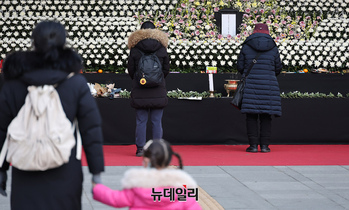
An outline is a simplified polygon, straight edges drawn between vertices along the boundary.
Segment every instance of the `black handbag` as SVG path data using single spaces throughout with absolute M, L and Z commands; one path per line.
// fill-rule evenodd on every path
M 231 103 L 233 106 L 240 110 L 241 109 L 242 101 L 245 85 L 246 79 L 255 63 L 257 62 L 257 60 L 261 53 L 259 52 L 253 60 L 249 68 L 244 76 L 243 75 L 239 82 L 236 90 L 232 100 Z

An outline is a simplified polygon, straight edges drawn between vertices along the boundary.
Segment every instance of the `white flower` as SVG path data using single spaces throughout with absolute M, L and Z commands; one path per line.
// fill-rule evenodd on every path
M 118 60 L 117 63 L 118 66 L 122 66 L 123 64 L 124 63 L 120 60 Z
M 317 60 L 317 61 L 314 62 L 315 67 L 319 67 L 321 64 L 321 62 Z
M 125 61 L 128 57 L 128 55 L 124 54 L 122 56 L 123 61 L 124 59 Z

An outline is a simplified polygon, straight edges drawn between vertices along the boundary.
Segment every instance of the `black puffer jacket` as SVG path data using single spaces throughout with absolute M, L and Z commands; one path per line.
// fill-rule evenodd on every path
M 57 87 L 57 91 L 60 97 L 62 105 L 68 119 L 72 122 L 77 117 L 81 134 L 83 147 L 87 158 L 90 172 L 96 174 L 104 171 L 103 148 L 102 150 L 103 139 L 101 125 L 102 122 L 97 105 L 88 88 L 86 79 L 79 72 L 82 66 L 80 57 L 74 52 L 70 50 L 65 50 L 61 55 L 58 66 L 53 65 L 43 60 L 43 56 L 35 52 L 16 52 L 8 56 L 4 62 L 3 71 L 5 82 L 0 93 L 0 143 L 1 149 L 5 139 L 8 125 L 17 114 L 24 103 L 27 92 L 28 85 L 38 85 L 62 83 Z M 76 149 L 74 146 L 69 162 L 57 168 L 40 172 L 23 171 L 12 167 L 12 184 L 11 199 L 16 202 L 10 205 L 15 209 L 80 209 L 83 177 L 82 170 L 81 161 L 76 159 Z M 74 72 L 77 74 L 66 81 L 65 79 L 70 72 Z M 6 162 L 0 169 L 7 170 L 10 164 Z M 34 206 L 28 207 L 28 203 Z
M 239 72 L 242 74 L 246 73 L 247 69 L 251 65 L 252 61 L 256 56 L 258 52 L 261 52 L 256 64 L 252 68 L 246 80 L 246 84 L 243 96 L 241 111 L 241 113 L 258 114 L 268 114 L 277 116 L 281 116 L 281 101 L 279 85 L 276 76 L 281 73 L 282 65 L 278 49 L 274 41 L 270 35 L 261 33 L 255 33 L 248 37 L 243 44 L 238 60 L 237 67 Z
M 130 50 L 130 54 L 128 60 L 128 70 L 129 74 L 132 79 L 131 104 L 132 108 L 163 108 L 167 105 L 168 101 L 165 81 L 164 79 L 162 84 L 158 86 L 149 88 L 143 87 L 134 79 L 134 75 L 137 70 L 138 64 L 141 57 L 139 50 L 146 53 L 151 53 L 155 52 L 159 59 L 162 64 L 162 69 L 165 78 L 169 72 L 169 57 L 166 49 L 168 45 L 168 36 L 163 32 L 159 30 L 155 29 L 141 29 L 131 34 L 128 40 L 128 46 Z M 134 49 L 136 48 L 140 50 Z

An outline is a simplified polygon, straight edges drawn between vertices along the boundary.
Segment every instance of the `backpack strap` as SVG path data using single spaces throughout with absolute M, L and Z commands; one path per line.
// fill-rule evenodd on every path
M 78 124 L 78 121 L 76 117 L 72 125 L 72 131 L 75 132 L 76 130 L 76 138 L 77 142 L 76 147 L 76 158 L 77 160 L 81 160 L 82 154 L 82 143 L 81 136 Z M 69 79 L 75 75 L 74 71 L 73 73 L 72 71 L 65 79 L 60 82 L 53 85 L 56 89 L 57 88 L 59 84 L 63 83 L 64 81 Z
M 73 123 L 72 125 L 72 129 L 74 133 L 76 130 L 76 138 L 77 142 L 76 147 L 76 158 L 77 160 L 81 160 L 82 152 L 82 143 L 81 136 L 78 124 L 78 120 L 75 118 Z M 59 84 L 60 84 L 66 80 L 67 80 L 74 76 L 75 74 L 76 73 L 72 72 L 66 77 L 66 79 L 58 83 L 54 84 L 54 87 L 57 88 Z
M 76 147 L 77 147 L 76 155 L 76 159 L 79 160 L 81 160 L 82 152 L 82 143 L 81 136 L 78 124 L 78 119 L 77 121 L 76 117 L 73 123 L 73 133 L 75 129 L 76 131 L 76 135 L 77 143 Z
M 6 153 L 7 155 L 8 145 L 8 138 L 6 138 L 1 151 L 0 154 L 0 166 L 4 166 L 3 165 L 5 159 Z
M 138 48 L 136 46 L 135 49 L 141 53 L 143 56 L 144 54 L 144 52 Z
M 62 83 L 66 80 L 67 80 L 74 76 L 75 74 L 76 73 L 72 72 L 71 73 L 67 75 L 67 77 L 63 80 L 59 82 L 54 84 L 53 87 L 56 88 Z
M 82 143 L 81 136 L 78 124 L 78 121 L 76 117 L 72 125 L 72 129 L 74 133 L 76 130 L 76 138 L 77 142 L 76 147 L 76 158 L 77 160 L 81 160 L 82 152 Z M 67 78 L 59 83 L 54 84 L 54 87 L 57 88 L 60 83 L 64 82 L 64 81 L 69 79 L 75 75 L 75 74 L 76 73 L 72 72 L 66 77 Z

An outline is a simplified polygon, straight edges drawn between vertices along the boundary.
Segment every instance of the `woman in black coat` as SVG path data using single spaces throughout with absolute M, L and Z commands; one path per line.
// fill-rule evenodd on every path
M 82 61 L 79 55 L 72 50 L 65 48 L 66 34 L 64 27 L 58 22 L 46 21 L 38 24 L 33 31 L 32 36 L 34 43 L 34 50 L 25 52 L 15 52 L 7 56 L 3 68 L 3 74 L 5 81 L 0 94 L 0 146 L 2 147 L 6 137 L 8 125 L 17 114 L 24 103 L 25 98 L 28 92 L 27 87 L 31 85 L 37 86 L 60 83 L 56 89 L 60 97 L 63 108 L 68 119 L 72 122 L 77 117 L 83 145 L 90 171 L 93 175 L 93 179 L 99 181 L 99 175 L 104 169 L 104 164 L 102 144 L 103 140 L 101 126 L 101 119 L 97 105 L 88 88 L 86 79 L 79 73 L 82 68 Z M 71 151 L 69 162 L 57 168 L 41 171 L 24 171 L 12 166 L 11 209 L 59 210 L 66 209 L 81 209 L 81 202 L 83 178 L 81 161 L 76 158 L 76 145 Z M 6 172 L 9 168 L 9 163 L 5 161 L 0 170 L 0 174 L 2 193 L 5 194 L 6 184 Z M 66 79 L 70 72 L 76 73 L 71 79 Z
M 163 134 L 162 125 L 163 108 L 168 104 L 167 92 L 164 78 L 159 86 L 153 87 L 143 87 L 134 77 L 137 70 L 139 61 L 142 55 L 140 51 L 144 53 L 152 53 L 156 52 L 156 55 L 159 59 L 162 66 L 162 71 L 165 78 L 169 72 L 169 57 L 167 53 L 168 41 L 168 37 L 164 32 L 157 30 L 152 22 L 148 21 L 142 24 L 141 29 L 136 31 L 131 34 L 128 40 L 128 46 L 130 50 L 130 54 L 128 60 L 128 72 L 132 80 L 131 101 L 131 106 L 136 109 L 136 138 L 135 142 L 137 147 L 136 154 L 138 156 L 143 156 L 143 147 L 146 142 L 146 126 L 149 114 L 151 120 L 153 139 L 161 139 Z
M 258 144 L 261 148 L 261 152 L 270 152 L 269 147 L 271 135 L 271 116 L 281 116 L 281 100 L 279 86 L 276 76 L 280 74 L 282 68 L 282 64 L 280 59 L 280 55 L 276 45 L 269 33 L 268 26 L 264 24 L 256 24 L 253 34 L 247 38 L 243 44 L 238 60 L 237 66 L 238 70 L 241 74 L 245 73 L 258 53 L 261 53 L 247 78 L 242 102 L 241 113 L 246 114 L 247 133 L 250 145 L 246 151 L 249 152 L 258 152 Z

